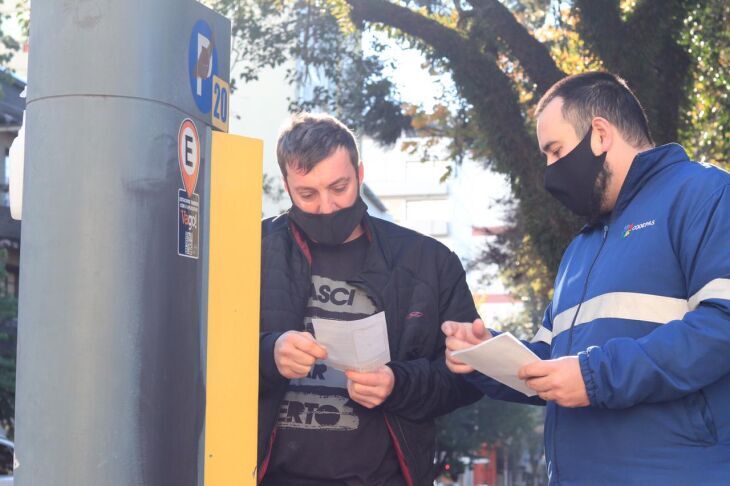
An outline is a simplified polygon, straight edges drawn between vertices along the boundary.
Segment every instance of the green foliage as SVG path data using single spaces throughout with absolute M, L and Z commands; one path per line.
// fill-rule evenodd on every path
M 16 344 L 17 332 L 13 329 L 13 325 L 17 320 L 17 299 L 2 290 L 0 294 L 0 424 L 10 438 L 14 436 L 15 396 L 16 358 Z M 0 281 L 5 282 L 6 276 L 5 263 L 7 259 L 7 250 L 0 250 Z
M 6 83 L 10 83 L 14 82 L 9 70 L 8 65 L 13 58 L 15 54 L 20 48 L 20 44 L 17 39 L 7 34 L 4 27 L 11 18 L 15 15 L 16 19 L 24 29 L 27 24 L 25 17 L 27 10 L 24 0 L 18 0 L 16 4 L 17 13 L 14 15 L 6 14 L 0 16 L 0 80 Z M 6 1 L 0 0 L 1 7 Z M 0 87 L 0 96 L 2 96 L 2 87 Z
M 693 9 L 684 20 L 684 29 L 681 39 L 689 54 L 694 67 L 692 78 L 689 84 L 689 96 L 684 108 L 680 138 L 697 159 L 730 167 L 730 77 L 730 3 L 725 0 L 710 0 Z
M 5 29 L 3 27 L 3 23 L 11 18 L 11 16 L 6 14 L 0 18 L 0 44 L 3 48 L 0 52 L 0 66 L 4 67 L 10 62 L 17 50 L 19 50 L 20 46 L 19 42 L 13 37 L 5 33 Z M 0 0 L 0 5 L 5 4 L 4 0 Z
M 535 144 L 533 109 L 544 89 L 564 74 L 604 68 L 623 75 L 646 107 L 657 143 L 680 140 L 696 157 L 727 164 L 728 116 L 728 3 L 722 0 L 694 1 L 625 0 L 613 2 L 526 0 L 459 0 L 219 0 L 213 3 L 234 20 L 235 49 L 243 81 L 254 79 L 259 69 L 288 63 L 290 82 L 301 88 L 291 110 L 319 109 L 331 112 L 359 131 L 390 145 L 406 130 L 428 137 L 448 137 L 451 141 L 451 155 L 456 165 L 467 156 L 484 162 L 485 167 L 509 175 L 515 202 L 513 229 L 485 254 L 497 260 L 515 291 L 525 290 L 524 275 L 546 279 L 539 286 L 542 302 L 546 299 L 563 250 L 581 223 L 546 195 L 542 187 L 543 159 Z M 431 74 L 452 77 L 455 86 L 436 107 L 412 107 L 399 102 L 400 95 L 384 74 L 388 61 L 378 54 L 384 50 L 376 39 L 365 56 L 359 30 L 382 33 L 401 46 L 419 49 L 426 57 Z M 534 261 L 540 272 L 528 272 L 524 262 Z M 519 265 L 523 270 L 509 271 Z
M 17 298 L 8 295 L 4 290 L 0 292 L 0 424 L 11 439 L 14 434 L 16 361 L 16 339 L 17 333 L 14 328 L 17 320 Z M 7 66 L 20 46 L 18 40 L 7 34 L 4 27 L 13 15 L 22 27 L 27 29 L 27 17 L 28 9 L 25 1 L 15 1 L 17 15 L 6 14 L 0 17 L 0 67 L 7 70 Z M 6 278 L 5 263 L 7 259 L 7 250 L 0 250 L 0 282 L 4 282 Z M 9 72 L 5 71 L 0 75 L 8 78 L 7 82 L 12 82 Z M 0 4 L 8 3 L 0 0 Z
M 393 144 L 403 131 L 410 127 L 410 118 L 402 112 L 394 86 L 383 74 L 383 65 L 377 56 L 365 56 L 360 45 L 360 39 L 349 20 L 349 8 L 343 3 L 330 0 L 304 0 L 282 1 L 256 0 L 219 0 L 213 3 L 217 9 L 233 18 L 234 50 L 234 66 L 243 82 L 255 80 L 260 69 L 287 65 L 287 81 L 300 88 L 297 97 L 289 100 L 291 112 L 323 110 L 335 115 L 348 125 L 387 144 Z M 304 91 L 304 86 L 311 86 L 312 90 Z M 374 45 L 373 49 L 376 53 L 380 46 Z
M 285 192 L 283 188 L 280 185 L 276 184 L 276 177 L 264 173 L 262 184 L 263 194 L 270 198 L 274 202 L 278 202 L 282 200 L 284 196 Z
M 456 465 L 460 463 L 460 458 L 477 457 L 480 449 L 484 443 L 491 444 L 513 445 L 521 449 L 528 448 L 530 453 L 535 455 L 537 461 L 542 453 L 542 432 L 543 412 L 542 407 L 529 406 L 493 400 L 485 397 L 474 404 L 457 410 L 437 420 L 437 460 L 440 466 L 447 464 Z

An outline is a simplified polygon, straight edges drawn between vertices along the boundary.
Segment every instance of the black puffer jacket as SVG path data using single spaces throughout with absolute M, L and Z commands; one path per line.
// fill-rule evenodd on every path
M 444 338 L 439 326 L 446 320 L 471 321 L 478 317 L 460 261 L 455 254 L 436 240 L 374 217 L 365 216 L 364 223 L 370 243 L 364 270 L 359 279 L 349 283 L 360 287 L 374 297 L 379 308 L 385 311 L 395 384 L 392 394 L 381 406 L 407 483 L 416 486 L 432 484 L 434 475 L 434 418 L 477 400 L 482 395 L 461 377 L 450 372 L 444 363 Z M 274 343 L 281 334 L 290 330 L 302 330 L 311 286 L 310 252 L 298 229 L 284 215 L 263 221 L 262 257 L 258 460 L 260 479 L 266 472 L 271 446 L 276 435 L 275 422 L 289 381 L 278 372 L 273 355 Z

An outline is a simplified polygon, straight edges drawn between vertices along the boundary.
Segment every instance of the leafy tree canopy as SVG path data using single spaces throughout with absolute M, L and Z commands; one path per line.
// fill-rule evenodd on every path
M 467 155 L 483 162 L 486 167 L 509 176 L 514 199 L 513 230 L 497 239 L 483 256 L 500 264 L 510 285 L 523 295 L 533 294 L 540 307 L 547 297 L 563 250 L 581 224 L 543 191 L 544 162 L 534 137 L 534 105 L 541 95 L 562 76 L 592 69 L 605 69 L 623 76 L 640 99 L 647 112 L 656 143 L 683 141 L 693 157 L 726 163 L 730 126 L 727 92 L 730 84 L 729 12 L 724 0 L 695 1 L 681 0 L 502 0 L 213 0 L 214 6 L 234 19 L 235 54 L 242 81 L 254 80 L 262 68 L 289 64 L 288 80 L 299 87 L 308 86 L 292 104 L 292 110 L 316 107 L 334 113 L 351 126 L 385 144 L 393 144 L 405 130 L 432 137 L 448 137 L 455 162 Z M 402 104 L 397 89 L 384 73 L 391 60 L 379 55 L 384 51 L 383 39 L 423 52 L 433 75 L 449 75 L 457 90 L 435 108 Z M 362 46 L 363 32 L 370 33 L 371 45 Z

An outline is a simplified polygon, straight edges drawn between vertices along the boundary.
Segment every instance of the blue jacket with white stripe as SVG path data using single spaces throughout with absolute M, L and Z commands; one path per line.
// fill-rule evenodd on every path
M 642 152 L 635 158 L 612 214 L 599 226 L 584 229 L 566 250 L 556 279 L 554 297 L 533 342 L 525 343 L 543 359 L 577 354 L 591 405 L 570 410 L 548 401 L 545 428 L 546 455 L 550 485 L 620 484 L 625 485 L 730 484 L 730 174 L 719 169 L 690 161 L 682 147 L 673 143 Z M 476 372 L 468 378 L 493 398 L 530 403 L 543 403 L 536 397 L 530 399 Z

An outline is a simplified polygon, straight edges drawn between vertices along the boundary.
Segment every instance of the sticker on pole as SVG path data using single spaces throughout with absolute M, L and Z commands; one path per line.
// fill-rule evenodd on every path
M 213 78 L 212 121 L 212 125 L 217 129 L 227 133 L 229 128 L 228 116 L 229 110 L 229 105 L 230 91 L 229 84 L 214 74 Z
M 185 257 L 199 259 L 199 229 L 200 221 L 199 217 L 200 211 L 200 200 L 198 194 L 193 194 L 189 196 L 185 190 L 179 188 L 178 193 L 178 254 Z
M 213 32 L 208 23 L 203 20 L 198 20 L 193 27 L 189 41 L 188 60 L 188 70 L 191 89 L 193 97 L 198 108 L 202 113 L 207 114 L 211 112 L 213 97 L 213 76 L 218 75 L 218 55 Z
M 200 168 L 201 156 L 201 146 L 199 136 L 194 122 L 190 119 L 185 119 L 180 126 L 178 136 L 178 160 L 184 189 L 178 189 L 177 197 L 178 223 L 178 255 L 195 259 L 199 258 L 200 224 L 200 200 L 199 195 L 195 193 Z
M 189 196 L 192 196 L 195 191 L 200 167 L 200 141 L 196 127 L 194 123 L 191 119 L 185 119 L 181 124 L 178 135 L 178 158 L 183 184 Z

